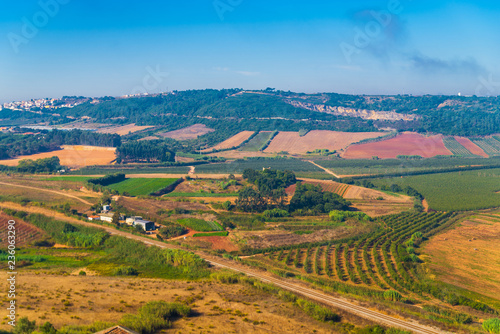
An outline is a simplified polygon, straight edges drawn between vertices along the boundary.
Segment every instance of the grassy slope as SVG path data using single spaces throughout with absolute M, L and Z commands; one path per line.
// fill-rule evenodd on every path
M 164 188 L 168 186 L 176 181 L 176 179 L 152 178 L 134 178 L 132 179 L 127 179 L 121 182 L 109 185 L 108 188 L 116 190 L 121 193 L 126 192 L 133 196 L 146 195 Z

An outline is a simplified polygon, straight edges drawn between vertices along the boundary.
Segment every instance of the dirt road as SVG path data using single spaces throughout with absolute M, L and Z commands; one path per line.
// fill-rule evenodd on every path
M 91 206 L 94 204 L 76 196 L 61 192 L 47 189 L 34 187 L 21 185 L 14 184 L 2 182 L 0 182 L 0 185 L 4 185 L 29 189 L 39 191 L 54 193 L 60 195 L 71 198 L 75 199 L 87 205 Z
M 306 160 L 310 163 L 325 171 L 327 173 L 332 175 L 337 178 L 341 178 L 342 177 L 336 174 L 332 171 L 326 168 L 321 166 L 314 162 L 310 160 Z

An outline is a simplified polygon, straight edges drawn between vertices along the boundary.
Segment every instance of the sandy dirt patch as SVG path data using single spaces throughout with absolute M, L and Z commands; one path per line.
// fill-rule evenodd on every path
M 343 155 L 343 158 L 350 159 L 370 159 L 374 156 L 383 159 L 391 159 L 395 158 L 399 155 L 416 155 L 428 158 L 440 155 L 453 155 L 444 145 L 442 135 L 438 135 L 426 137 L 416 133 L 405 133 L 393 138 L 377 142 L 353 145 L 349 147 Z
M 322 130 L 315 130 L 308 132 L 305 136 L 300 137 L 298 132 L 279 132 L 264 152 L 268 153 L 272 153 L 285 151 L 291 154 L 303 154 L 309 151 L 313 151 L 316 149 L 327 149 L 331 151 L 337 151 L 344 150 L 350 145 L 361 140 L 383 136 L 386 133 L 380 132 L 366 132 L 362 133 L 348 132 L 341 132 Z
M 177 130 L 159 134 L 159 136 L 164 137 L 171 138 L 177 140 L 184 140 L 195 139 L 205 134 L 215 131 L 214 129 L 209 128 L 203 124 L 196 124 L 191 126 Z
M 63 145 L 61 150 L 54 151 L 35 154 L 33 155 L 16 157 L 16 159 L 0 160 L 0 165 L 17 166 L 20 160 L 29 159 L 33 160 L 47 158 L 55 156 L 60 157 L 61 165 L 76 168 L 93 165 L 104 165 L 109 164 L 116 159 L 115 152 L 116 148 L 89 146 L 82 146 L 78 145 L 74 146 L 68 145 Z

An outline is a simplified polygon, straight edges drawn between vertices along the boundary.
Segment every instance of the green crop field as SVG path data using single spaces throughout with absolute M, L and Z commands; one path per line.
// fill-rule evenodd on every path
M 363 160 L 331 159 L 332 160 L 319 159 L 315 160 L 316 163 L 331 170 L 335 173 L 341 175 L 356 175 L 379 174 L 403 173 L 416 171 L 435 170 L 465 166 L 500 165 L 500 158 L 488 158 L 472 157 L 468 158 L 464 157 L 437 157 L 432 158 L 417 160 L 389 159 L 379 160 Z
M 129 178 L 121 182 L 115 183 L 107 186 L 107 188 L 115 190 L 119 192 L 120 194 L 127 193 L 133 196 L 148 195 L 152 193 L 160 190 L 174 183 L 178 179 L 172 178 Z
M 443 142 L 447 149 L 451 151 L 455 156 L 468 157 L 477 157 L 469 151 L 462 145 L 453 137 L 443 137 Z
M 85 182 L 93 177 L 87 176 L 56 176 L 52 177 L 46 177 L 40 180 L 47 181 L 64 181 L 81 182 Z
M 290 170 L 296 172 L 304 172 L 325 173 L 322 169 L 308 162 L 292 158 L 248 158 L 246 159 L 240 159 L 229 163 L 225 163 L 202 165 L 196 167 L 196 173 L 234 173 L 241 174 L 245 169 L 249 168 L 258 170 L 262 170 L 262 168 L 269 168 L 283 170 Z
M 260 132 L 246 144 L 241 148 L 238 150 L 245 151 L 259 151 L 259 150 L 264 144 L 268 142 L 273 132 Z
M 172 192 L 167 194 L 163 195 L 163 197 L 237 197 L 239 193 L 204 193 L 198 192 L 188 193 L 176 192 Z
M 218 236 L 222 236 L 224 237 L 228 235 L 229 233 L 226 231 L 221 231 L 223 232 L 204 233 L 196 233 L 192 236 L 195 237 L 205 237 Z
M 178 219 L 177 222 L 181 225 L 191 229 L 195 231 L 205 232 L 218 231 L 222 231 L 223 227 L 219 224 L 216 222 L 210 221 L 206 221 L 202 219 L 192 218 L 186 218 L 182 219 Z
M 186 166 L 162 167 L 127 167 L 116 165 L 115 166 L 105 167 L 88 167 L 73 171 L 68 174 L 75 175 L 102 175 L 115 173 L 136 174 L 188 174 L 190 168 Z
M 483 169 L 485 170 L 457 172 L 437 174 L 399 177 L 390 178 L 370 179 L 377 186 L 385 185 L 397 184 L 403 187 L 408 186 L 413 187 L 423 195 L 432 209 L 443 211 L 455 211 L 481 209 L 500 206 L 500 169 Z

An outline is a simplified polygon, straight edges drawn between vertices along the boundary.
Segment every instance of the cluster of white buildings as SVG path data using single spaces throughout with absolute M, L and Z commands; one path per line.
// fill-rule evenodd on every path
M 22 101 L 6 103 L 0 105 L 0 110 L 4 109 L 8 109 L 22 111 L 30 111 L 35 108 L 43 110 L 52 110 L 60 108 L 72 108 L 78 105 L 83 103 L 85 101 L 79 100 L 64 100 L 65 104 L 57 103 L 63 101 L 62 99 L 51 99 L 48 98 L 44 99 L 39 99 L 27 101 Z
M 131 226 L 140 226 L 144 231 L 148 232 L 156 230 L 155 223 L 148 220 L 146 220 L 139 216 L 135 216 L 127 217 L 120 214 L 119 217 L 119 223 L 125 223 Z M 111 207 L 108 205 L 104 205 L 102 209 L 102 213 L 94 215 L 88 216 L 88 220 L 92 221 L 97 220 L 103 221 L 111 223 L 113 220 L 114 213 L 111 211 Z

